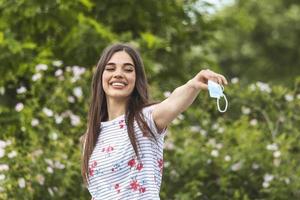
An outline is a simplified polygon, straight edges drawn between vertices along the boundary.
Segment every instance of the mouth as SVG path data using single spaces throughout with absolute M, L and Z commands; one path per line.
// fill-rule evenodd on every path
M 114 81 L 109 84 L 115 88 L 122 88 L 128 85 L 126 82 L 120 81 Z

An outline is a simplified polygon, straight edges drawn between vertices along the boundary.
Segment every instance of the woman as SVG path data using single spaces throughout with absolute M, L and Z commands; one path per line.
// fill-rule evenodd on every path
M 162 176 L 163 164 L 163 145 L 167 127 L 173 119 L 188 108 L 201 90 L 207 90 L 207 84 L 208 80 L 212 80 L 220 84 L 227 84 L 225 77 L 209 70 L 203 70 L 185 84 L 175 89 L 169 97 L 160 103 L 150 103 L 148 95 L 147 80 L 145 74 L 142 60 L 138 52 L 127 44 L 116 44 L 106 48 L 103 53 L 98 63 L 92 82 L 92 96 L 89 110 L 87 131 L 83 138 L 82 169 L 83 180 L 92 196 L 92 199 L 159 199 L 159 194 Z

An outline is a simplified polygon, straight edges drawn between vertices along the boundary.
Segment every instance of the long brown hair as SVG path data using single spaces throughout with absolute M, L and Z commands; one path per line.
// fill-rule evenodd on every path
M 137 50 L 126 44 L 115 44 L 106 48 L 103 52 L 97 65 L 96 70 L 94 73 L 91 86 L 91 96 L 88 115 L 87 130 L 85 134 L 81 138 L 82 149 L 81 166 L 81 172 L 85 186 L 88 184 L 89 166 L 88 167 L 89 160 L 97 141 L 99 135 L 101 135 L 101 129 L 100 125 L 102 121 L 108 120 L 107 102 L 106 101 L 105 93 L 102 86 L 102 74 L 107 63 L 115 52 L 124 51 L 129 54 L 133 61 L 135 66 L 136 78 L 135 88 L 131 94 L 126 107 L 125 114 L 125 121 L 127 125 L 127 132 L 136 155 L 139 159 L 138 144 L 134 131 L 134 120 L 135 120 L 145 136 L 152 137 L 156 140 L 154 135 L 145 121 L 141 113 L 142 108 L 152 104 L 154 104 L 149 102 L 148 89 L 148 85 L 141 57 Z

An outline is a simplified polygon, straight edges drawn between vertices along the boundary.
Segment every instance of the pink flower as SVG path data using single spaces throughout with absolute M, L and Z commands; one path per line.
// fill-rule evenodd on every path
M 138 182 L 136 181 L 138 180 L 133 180 L 130 184 L 131 189 L 135 191 L 139 189 L 140 186 Z
M 94 175 L 94 169 L 97 165 L 97 163 L 98 162 L 94 161 L 91 166 L 90 168 L 89 166 L 89 175 L 92 176 Z
M 124 128 L 125 124 L 124 122 L 126 122 L 124 120 L 120 120 L 119 123 L 120 129 Z
M 117 184 L 114 185 L 116 186 L 114 186 L 116 191 L 118 192 L 116 193 L 120 193 L 120 186 L 117 182 Z
M 115 149 L 111 146 L 109 146 L 106 148 L 106 152 L 109 153 Z
M 143 164 L 141 163 L 139 163 L 136 168 L 139 172 L 143 167 Z
M 132 159 L 128 162 L 128 166 L 133 167 L 134 167 L 136 163 L 135 160 L 136 159 Z
M 158 162 L 158 166 L 160 169 L 161 174 L 163 170 L 163 159 L 159 159 Z
M 146 189 L 145 187 L 141 187 L 139 190 L 140 193 L 143 193 L 147 190 Z
M 163 166 L 163 159 L 159 159 L 158 162 L 160 170 Z
M 92 165 L 92 168 L 95 168 L 97 166 L 97 162 L 95 160 Z
M 95 171 L 91 168 L 89 168 L 89 175 L 91 176 L 95 175 L 93 174 L 94 172 Z

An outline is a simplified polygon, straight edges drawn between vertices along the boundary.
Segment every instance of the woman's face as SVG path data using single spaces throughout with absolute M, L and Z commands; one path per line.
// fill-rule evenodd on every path
M 136 76 L 135 68 L 134 63 L 132 59 L 129 54 L 124 51 L 120 51 L 114 53 L 111 58 L 107 63 L 104 69 L 102 76 L 102 86 L 106 95 L 107 100 L 127 100 L 133 91 L 135 86 Z

